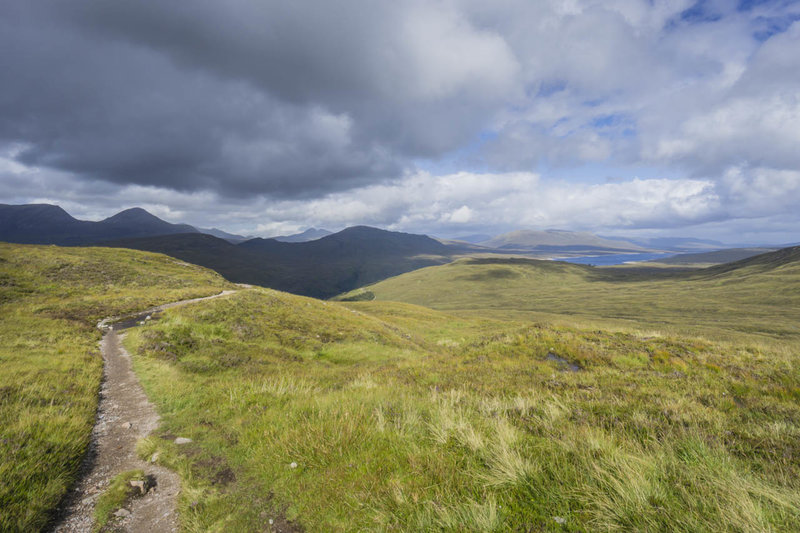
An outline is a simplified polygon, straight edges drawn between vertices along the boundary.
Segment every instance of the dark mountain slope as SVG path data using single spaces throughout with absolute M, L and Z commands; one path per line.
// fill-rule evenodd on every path
M 130 238 L 183 233 L 198 233 L 198 229 L 186 224 L 172 224 L 162 220 L 141 208 L 132 208 L 120 212 L 115 215 L 97 223 L 97 227 L 115 236 L 109 238 Z
M 33 244 L 80 244 L 86 242 L 83 236 L 91 231 L 91 223 L 75 219 L 60 207 L 54 205 L 44 204 L 14 205 L 0 204 L 0 241 Z
M 298 243 L 288 243 L 270 239 L 253 239 L 237 245 L 208 235 L 188 234 L 119 240 L 102 244 L 113 246 L 158 252 L 215 270 L 231 281 L 255 284 L 303 295 L 325 298 L 371 283 L 415 269 L 451 261 L 450 248 L 425 236 L 392 232 L 366 227 L 354 227 L 318 240 Z
M 255 239 L 241 243 L 239 247 L 255 252 L 269 265 L 284 269 L 282 279 L 273 281 L 269 286 L 290 292 L 324 298 L 330 297 L 345 291 L 422 267 L 449 262 L 451 251 L 448 247 L 426 236 L 392 232 L 364 226 L 356 226 L 317 240 L 300 243 L 285 243 L 270 239 Z
M 355 226 L 313 241 L 301 243 L 287 243 L 272 239 L 252 239 L 241 244 L 245 248 L 267 252 L 280 251 L 284 253 L 296 253 L 304 257 L 323 258 L 331 255 L 357 257 L 373 257 L 379 255 L 410 255 L 429 254 L 440 255 L 449 253 L 449 247 L 427 236 L 388 231 L 366 226 Z
M 269 282 L 280 277 L 279 272 L 264 262 L 263 258 L 223 239 L 201 233 L 188 233 L 141 238 L 123 239 L 104 242 L 99 246 L 126 248 L 161 253 L 194 264 L 214 270 L 230 281 L 270 286 Z
M 181 233 L 197 233 L 195 228 L 185 224 L 172 224 L 162 220 L 140 208 L 128 209 L 99 222 L 77 220 L 58 206 L 45 204 L 13 205 L 0 204 L 0 241 L 31 244 L 85 245 L 109 240 Z

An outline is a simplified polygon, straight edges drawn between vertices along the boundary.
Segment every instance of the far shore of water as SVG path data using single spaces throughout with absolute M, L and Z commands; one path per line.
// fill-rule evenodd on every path
M 676 255 L 675 253 L 633 253 L 611 254 L 587 256 L 575 257 L 556 257 L 550 259 L 556 261 L 561 261 L 578 264 L 598 266 L 610 266 L 631 263 L 635 263 L 670 257 Z

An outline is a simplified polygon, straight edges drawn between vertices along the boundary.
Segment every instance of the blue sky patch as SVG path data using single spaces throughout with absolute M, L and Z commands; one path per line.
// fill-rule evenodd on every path
M 723 18 L 721 14 L 713 10 L 711 3 L 706 0 L 699 0 L 691 7 L 683 11 L 680 15 L 680 20 L 692 24 L 715 22 Z
M 759 17 L 755 19 L 754 24 L 756 28 L 753 33 L 753 37 L 761 42 L 765 41 L 774 35 L 785 32 L 792 24 L 800 19 L 800 14 L 779 17 Z

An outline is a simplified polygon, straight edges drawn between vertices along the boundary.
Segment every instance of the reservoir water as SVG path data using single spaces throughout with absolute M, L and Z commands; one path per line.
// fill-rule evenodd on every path
M 563 258 L 555 259 L 557 260 L 571 263 L 600 266 L 606 266 L 617 265 L 632 262 L 636 262 L 647 261 L 655 259 L 670 257 L 677 254 L 671 253 L 631 253 L 629 254 L 608 254 L 604 255 Z

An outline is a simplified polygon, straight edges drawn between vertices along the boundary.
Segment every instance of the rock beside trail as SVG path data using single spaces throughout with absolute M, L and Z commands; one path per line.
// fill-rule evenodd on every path
M 141 494 L 143 495 L 147 493 L 149 487 L 148 486 L 145 480 L 131 480 L 130 485 L 135 488 L 139 488 Z
M 174 443 L 178 445 L 187 444 L 192 442 L 192 438 L 181 437 L 177 437 L 174 441 Z
M 123 518 L 127 517 L 131 515 L 130 511 L 124 508 L 120 508 L 122 509 L 119 509 L 113 513 L 115 517 Z

